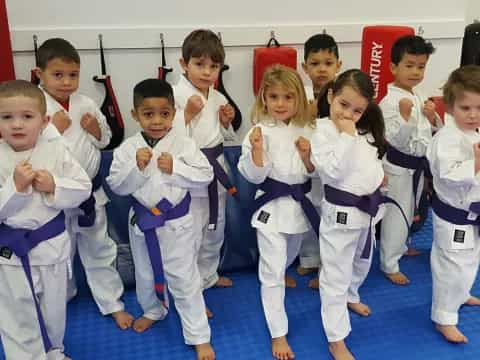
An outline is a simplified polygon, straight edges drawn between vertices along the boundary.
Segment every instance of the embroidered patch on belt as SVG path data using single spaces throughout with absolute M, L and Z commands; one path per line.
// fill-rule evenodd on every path
M 267 223 L 270 216 L 271 215 L 267 212 L 262 210 L 259 214 L 257 218 L 257 220 L 261 222 L 266 224 Z
M 7 258 L 5 259 L 10 259 L 12 255 L 12 250 L 10 248 L 6 247 L 1 247 L 0 250 L 0 257 Z
M 336 222 L 340 224 L 346 225 L 347 223 L 347 215 L 349 215 L 345 212 L 337 212 L 337 217 Z
M 133 214 L 133 215 L 130 221 L 131 226 L 135 226 L 136 222 L 136 214 Z
M 461 230 L 455 230 L 454 234 L 453 241 L 457 243 L 464 243 L 465 239 L 465 231 Z

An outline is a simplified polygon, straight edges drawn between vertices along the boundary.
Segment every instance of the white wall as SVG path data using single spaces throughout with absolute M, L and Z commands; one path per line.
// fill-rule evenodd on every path
M 169 75 L 170 82 L 175 83 L 180 73 L 178 61 L 181 43 L 185 35 L 194 28 L 205 27 L 221 32 L 227 55 L 226 61 L 232 69 L 224 74 L 225 86 L 242 111 L 244 122 L 239 135 L 240 139 L 249 127 L 249 108 L 253 102 L 252 83 L 252 48 L 268 41 L 270 30 L 274 30 L 279 41 L 297 47 L 299 62 L 303 59 L 303 43 L 307 37 L 324 29 L 336 38 L 339 43 L 343 69 L 360 66 L 361 41 L 361 30 L 364 25 L 381 24 L 409 25 L 415 28 L 422 26 L 426 38 L 431 39 L 438 51 L 431 57 L 423 87 L 427 93 L 438 94 L 439 88 L 448 75 L 459 64 L 462 34 L 468 14 L 480 13 L 480 4 L 479 0 L 438 1 L 403 0 L 400 8 L 397 1 L 372 0 L 361 3 L 348 0 L 326 1 L 305 0 L 293 2 L 283 2 L 281 7 L 273 0 L 256 1 L 248 0 L 227 2 L 219 0 L 210 0 L 193 10 L 191 0 L 178 0 L 167 3 L 156 0 L 138 0 L 133 8 L 131 3 L 109 0 L 103 1 L 85 0 L 81 2 L 68 0 L 44 0 L 41 6 L 32 11 L 25 10 L 32 7 L 32 2 L 25 0 L 6 0 L 12 36 L 16 74 L 18 78 L 29 78 L 29 71 L 34 65 L 32 35 L 37 34 L 40 42 L 50 37 L 63 37 L 71 41 L 80 51 L 82 66 L 80 90 L 101 103 L 103 96 L 103 88 L 90 79 L 100 72 L 99 54 L 96 50 L 98 33 L 103 34 L 108 72 L 112 75 L 113 84 L 127 128 L 127 136 L 137 131 L 137 124 L 130 120 L 131 94 L 134 85 L 145 78 L 157 76 L 157 68 L 160 64 L 159 33 L 164 33 L 167 50 L 167 64 L 174 67 L 174 73 Z M 252 12 L 253 7 L 259 11 Z

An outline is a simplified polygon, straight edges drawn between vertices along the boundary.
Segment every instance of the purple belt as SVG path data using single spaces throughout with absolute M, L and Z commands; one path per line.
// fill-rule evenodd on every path
M 42 338 L 46 354 L 53 347 L 47 333 L 46 327 L 37 298 L 35 294 L 30 265 L 28 255 L 30 251 L 42 242 L 50 239 L 62 234 L 65 230 L 65 215 L 62 211 L 54 218 L 37 229 L 33 230 L 18 228 L 13 228 L 5 224 L 0 224 L 0 247 L 8 247 L 21 260 L 22 266 L 27 278 L 35 305 Z
M 320 222 L 320 218 L 315 208 L 310 199 L 305 196 L 305 194 L 310 192 L 312 186 L 310 178 L 307 182 L 300 184 L 287 184 L 271 178 L 267 178 L 259 187 L 264 193 L 256 199 L 253 206 L 254 208 L 254 212 L 261 208 L 265 204 L 275 199 L 282 197 L 291 196 L 295 201 L 299 202 L 305 215 L 309 221 L 313 229 L 318 237 Z
M 236 187 L 231 184 L 227 174 L 217 159 L 223 152 L 223 143 L 211 148 L 202 148 L 201 150 L 213 168 L 214 178 L 208 186 L 209 210 L 209 224 L 208 228 L 215 231 L 218 218 L 218 196 L 217 179 L 222 184 L 230 195 L 234 196 L 237 192 Z
M 78 225 L 81 227 L 90 227 L 94 225 L 96 215 L 95 206 L 96 200 L 95 202 L 94 192 L 100 188 L 102 184 L 102 178 L 98 172 L 92 181 L 92 191 L 88 199 L 81 203 L 79 207 L 82 211 L 83 209 L 84 214 L 78 216 Z
M 346 191 L 335 188 L 329 185 L 324 185 L 324 196 L 327 201 L 335 205 L 341 206 L 354 207 L 370 215 L 370 222 L 369 229 L 365 246 L 362 252 L 361 258 L 368 259 L 370 256 L 372 244 L 372 238 L 371 234 L 372 222 L 378 211 L 380 205 L 386 203 L 390 203 L 398 207 L 403 217 L 408 229 L 408 221 L 403 211 L 398 203 L 391 198 L 382 194 L 378 188 L 374 193 L 367 195 L 359 196 Z
M 471 225 L 480 226 L 480 216 L 473 220 L 468 219 L 469 212 L 462 209 L 456 208 L 440 200 L 436 194 L 434 193 L 432 197 L 432 208 L 436 215 L 444 220 L 457 225 Z M 480 214 L 480 202 L 475 202 L 470 204 L 469 209 L 473 213 Z
M 137 225 L 144 234 L 148 253 L 154 274 L 155 288 L 157 296 L 165 306 L 164 290 L 165 286 L 163 267 L 159 242 L 156 232 L 156 228 L 164 226 L 166 221 L 175 219 L 188 215 L 191 198 L 190 193 L 187 192 L 181 202 L 174 206 L 166 199 L 162 199 L 154 208 L 149 209 L 144 206 L 134 199 L 133 203 L 133 207 L 135 214 L 135 220 Z
M 429 168 L 428 160 L 424 157 L 419 157 L 406 154 L 398 150 L 391 146 L 389 146 L 386 155 L 388 161 L 393 164 L 401 167 L 414 170 L 413 177 L 413 184 L 414 206 L 414 217 L 419 215 L 417 204 L 417 199 L 418 187 L 422 173 L 423 171 L 426 177 L 433 178 Z

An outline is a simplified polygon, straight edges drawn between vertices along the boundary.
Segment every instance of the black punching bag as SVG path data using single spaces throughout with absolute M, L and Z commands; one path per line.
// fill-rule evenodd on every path
M 476 65 L 480 65 L 480 23 L 477 19 L 471 25 L 466 26 L 462 45 L 461 66 L 473 64 Z

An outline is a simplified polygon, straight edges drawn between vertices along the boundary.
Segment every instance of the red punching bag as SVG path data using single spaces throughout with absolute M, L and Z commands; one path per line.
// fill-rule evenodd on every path
M 6 4 L 5 0 L 0 0 L 0 82 L 15 79 L 15 75 L 13 62 L 13 58 L 9 28 L 7 14 Z
M 410 27 L 402 26 L 377 25 L 375 26 L 366 26 L 363 30 L 362 41 L 361 64 L 361 70 L 369 74 L 375 87 L 375 100 L 377 103 L 386 95 L 387 89 L 387 84 L 393 81 L 393 76 L 390 71 L 391 53 L 391 49 L 394 42 L 399 38 L 406 35 L 415 35 L 414 29 Z
M 296 70 L 297 66 L 297 53 L 295 48 L 285 46 L 281 46 L 274 36 L 273 31 L 271 37 L 266 47 L 254 48 L 253 65 L 253 86 L 254 94 L 257 95 L 265 70 L 269 67 L 275 64 L 281 64 L 292 68 Z

